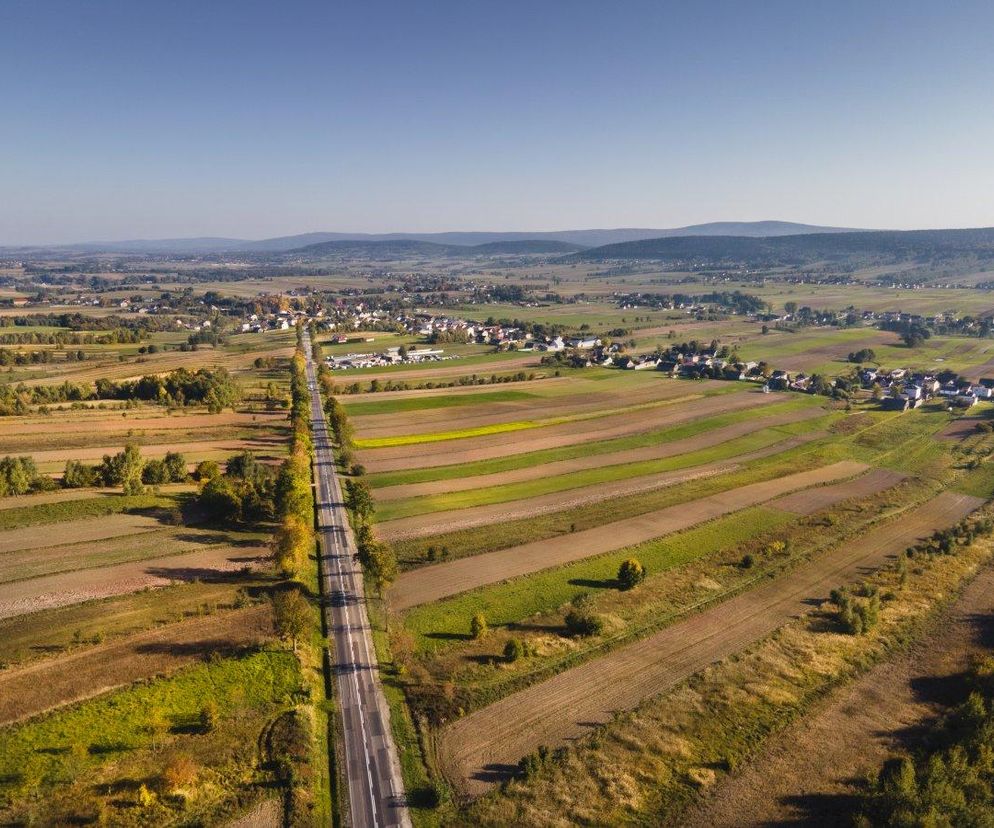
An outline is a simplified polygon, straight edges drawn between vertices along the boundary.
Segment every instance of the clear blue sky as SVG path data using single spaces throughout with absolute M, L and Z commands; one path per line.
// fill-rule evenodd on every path
M 665 227 L 712 220 L 784 219 L 827 224 L 895 228 L 994 225 L 994 2 L 780 0 L 712 2 L 373 1 L 230 0 L 0 0 L 0 244 L 213 234 L 254 238 L 307 231 L 527 230 L 624 226 Z

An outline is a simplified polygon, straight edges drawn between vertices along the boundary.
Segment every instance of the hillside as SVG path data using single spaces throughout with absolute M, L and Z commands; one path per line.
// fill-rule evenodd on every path
M 753 266 L 802 265 L 821 261 L 850 262 L 878 261 L 884 263 L 915 261 L 926 262 L 973 255 L 984 260 L 994 258 L 994 228 L 898 231 L 865 231 L 842 233 L 821 233 L 759 238 L 740 236 L 688 236 L 661 238 L 601 246 L 576 254 L 576 258 L 589 261 L 647 259 L 670 262 L 730 264 Z
M 502 241 L 493 242 L 472 246 L 466 250 L 474 254 L 489 255 L 528 255 L 561 254 L 576 252 L 586 249 L 584 246 L 563 241 L 551 240 L 531 239 L 533 240 Z

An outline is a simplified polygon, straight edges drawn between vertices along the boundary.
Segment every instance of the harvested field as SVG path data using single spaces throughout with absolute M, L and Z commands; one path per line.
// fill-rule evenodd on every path
M 974 657 L 988 653 L 994 630 L 994 570 L 986 568 L 966 588 L 959 600 L 936 621 L 933 633 L 915 644 L 910 652 L 876 666 L 857 681 L 833 693 L 811 713 L 772 738 L 755 760 L 733 776 L 723 780 L 707 799 L 681 818 L 680 824 L 692 828 L 748 825 L 797 824 L 834 826 L 848 821 L 854 782 L 876 772 L 892 751 L 913 746 L 926 723 L 966 695 L 962 677 Z
M 977 425 L 982 422 L 987 422 L 988 419 L 974 416 L 963 416 L 953 420 L 936 434 L 937 439 L 949 441 L 958 442 L 978 434 Z
M 260 437 L 259 439 L 208 439 L 197 441 L 162 443 L 142 446 L 142 455 L 147 458 L 160 458 L 168 452 L 178 452 L 194 457 L 201 457 L 208 454 L 236 454 L 244 450 L 249 450 L 259 453 L 276 450 L 285 445 L 285 441 L 279 439 L 271 441 Z M 52 463 L 61 464 L 70 459 L 91 462 L 99 461 L 104 455 L 113 455 L 122 450 L 123 445 L 119 443 L 112 445 L 62 448 L 32 451 L 31 455 L 39 466 Z
M 584 470 L 671 457 L 696 451 L 735 439 L 765 428 L 770 428 L 824 416 L 825 412 L 819 407 L 771 416 L 757 418 L 710 430 L 686 439 L 633 449 L 576 458 L 520 468 L 499 473 L 392 486 L 376 489 L 375 496 L 377 501 L 389 501 L 404 498 L 446 493 L 488 486 L 496 486 L 556 476 Z
M 236 578 L 239 571 L 246 567 L 255 567 L 268 561 L 269 551 L 264 545 L 234 549 L 226 547 L 206 547 L 194 552 L 71 572 L 19 581 L 5 585 L 0 592 L 0 618 L 112 596 L 170 584 L 174 582 Z
M 268 606 L 259 606 L 181 622 L 143 632 L 112 643 L 90 647 L 18 668 L 0 671 L 0 725 L 7 725 L 63 705 L 76 702 L 136 681 L 170 673 L 194 661 L 205 660 L 214 654 L 229 655 L 257 644 L 272 635 L 271 612 Z
M 195 551 L 207 546 L 234 548 L 245 543 L 246 539 L 220 532 L 214 532 L 188 527 L 172 527 L 165 529 L 157 527 L 155 531 L 121 535 L 92 541 L 70 543 L 8 552 L 0 556 L 0 584 L 20 580 L 97 567 L 102 567 Z
M 648 431 L 700 418 L 772 404 L 778 401 L 774 396 L 747 392 L 743 388 L 741 392 L 694 399 L 626 414 L 614 414 L 580 423 L 564 423 L 502 434 L 396 447 L 361 450 L 359 456 L 368 473 L 464 463 L 506 456 L 510 453 L 521 453 L 602 440 Z M 687 385 L 688 391 L 696 390 L 700 385 Z
M 0 532 L 0 554 L 17 552 L 51 546 L 53 542 L 62 539 L 72 539 L 74 543 L 92 542 L 127 535 L 132 535 L 161 528 L 162 524 L 156 517 L 138 514 L 114 514 L 96 519 L 88 519 L 10 529 Z
M 940 527 L 951 525 L 983 503 L 975 497 L 943 493 L 895 521 L 884 529 L 827 552 L 771 583 L 764 578 L 761 585 L 670 626 L 653 635 L 535 685 L 458 720 L 441 732 L 438 743 L 440 759 L 447 777 L 473 795 L 484 792 L 489 783 L 504 779 L 520 758 L 542 745 L 554 747 L 582 736 L 617 713 L 637 706 L 642 700 L 663 692 L 713 662 L 737 653 L 826 598 L 831 589 L 881 565 L 908 546 Z
M 680 469 L 618 479 L 519 499 L 444 511 L 427 511 L 412 516 L 386 521 L 377 525 L 377 533 L 383 538 L 391 541 L 472 528 L 487 525 L 506 519 L 521 519 L 574 508 L 628 494 L 637 494 L 676 485 L 696 479 L 736 471 L 745 463 L 784 452 L 824 435 L 814 432 L 806 435 L 782 438 L 770 445 L 723 460 Z
M 252 428 L 269 425 L 285 425 L 287 420 L 286 412 L 236 412 L 226 411 L 218 414 L 196 413 L 170 413 L 164 408 L 130 410 L 132 411 L 110 411 L 92 410 L 83 412 L 71 411 L 58 411 L 58 423 L 62 429 L 84 429 L 91 438 L 104 432 L 137 431 L 151 430 L 155 431 L 228 428 Z M 6 438 L 16 436 L 34 436 L 43 438 L 52 434 L 54 418 L 50 415 L 9 417 L 5 420 L 3 435 L 0 439 L 0 449 L 4 448 Z
M 766 501 L 792 491 L 853 476 L 867 470 L 865 464 L 844 461 L 828 466 L 740 487 L 736 489 L 590 529 L 488 553 L 421 568 L 400 575 L 389 594 L 391 608 L 401 610 L 509 578 L 516 577 L 653 539 Z
M 877 330 L 863 337 L 848 339 L 835 343 L 813 347 L 801 353 L 778 357 L 775 363 L 777 368 L 790 371 L 808 371 L 816 369 L 825 363 L 833 361 L 846 362 L 849 353 L 866 348 L 878 348 L 883 345 L 894 344 L 896 339 L 894 334 Z
M 775 508 L 801 515 L 808 515 L 847 499 L 866 497 L 896 485 L 907 477 L 903 473 L 875 468 L 867 474 L 852 480 L 807 490 L 791 494 L 773 501 L 769 505 Z

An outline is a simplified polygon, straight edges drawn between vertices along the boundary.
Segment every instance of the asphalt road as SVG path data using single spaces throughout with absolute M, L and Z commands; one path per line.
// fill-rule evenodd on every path
M 334 463 L 331 440 L 316 384 L 316 370 L 310 355 L 310 344 L 305 332 L 308 383 L 311 389 L 311 416 L 314 446 L 318 524 L 321 540 L 322 588 L 326 626 L 333 644 L 332 655 L 338 706 L 341 713 L 351 825 L 357 828 L 372 826 L 410 826 L 397 752 L 391 736 L 388 710 L 378 679 L 377 664 L 366 611 L 361 568 L 354 559 L 355 543 L 348 520 Z

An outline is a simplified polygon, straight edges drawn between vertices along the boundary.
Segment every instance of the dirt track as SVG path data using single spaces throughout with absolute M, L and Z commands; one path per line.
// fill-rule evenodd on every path
M 740 469 L 743 463 L 780 453 L 824 435 L 818 431 L 805 435 L 785 438 L 774 444 L 724 460 L 679 470 L 656 473 L 589 485 L 511 501 L 452 510 L 430 512 L 385 522 L 377 526 L 377 534 L 386 540 L 393 541 L 403 538 L 423 536 L 493 524 L 503 520 L 526 518 L 577 507 L 624 495 L 637 496 L 641 493 L 680 484 L 694 479 L 727 473 Z
M 848 821 L 847 805 L 853 792 L 850 780 L 858 780 L 876 771 L 893 750 L 916 741 L 920 726 L 963 697 L 965 689 L 960 679 L 973 656 L 988 653 L 994 630 L 994 569 L 987 568 L 967 587 L 959 600 L 939 619 L 934 632 L 914 646 L 910 653 L 881 664 L 854 683 L 832 694 L 819 708 L 772 739 L 757 759 L 741 772 L 723 781 L 705 801 L 681 818 L 680 824 L 689 828 L 752 825 L 840 825 Z
M 761 503 L 795 490 L 850 477 L 866 470 L 866 465 L 845 460 L 832 465 L 745 486 L 726 492 L 671 506 L 633 518 L 606 524 L 590 529 L 406 572 L 399 577 L 389 593 L 391 609 L 401 610 L 491 583 L 571 562 L 676 532 L 706 521 Z
M 640 448 L 604 454 L 598 454 L 492 474 L 393 486 L 377 489 L 374 494 L 377 501 L 385 501 L 502 485 L 555 476 L 595 468 L 665 458 L 697 451 L 735 439 L 762 429 L 803 421 L 825 415 L 820 407 L 778 415 L 756 418 L 714 429 L 689 438 Z
M 876 567 L 937 527 L 951 525 L 982 503 L 978 498 L 945 492 L 887 527 L 832 550 L 774 581 L 761 580 L 756 587 L 639 641 L 551 678 L 454 722 L 439 734 L 438 745 L 441 764 L 448 778 L 472 794 L 484 793 L 490 783 L 502 779 L 520 758 L 543 744 L 552 747 L 572 741 L 609 720 L 615 712 L 631 709 L 647 698 L 659 694 L 712 663 L 740 651 L 809 609 L 811 602 L 825 600 L 830 589 L 857 577 L 861 571 Z
M 534 428 L 513 432 L 396 447 L 363 450 L 358 453 L 368 473 L 464 463 L 501 457 L 514 453 L 523 453 L 636 434 L 718 414 L 747 409 L 782 401 L 771 395 L 749 393 L 744 388 L 742 392 L 670 404 L 634 412 L 618 413 L 588 420 Z M 688 384 L 688 395 L 702 389 L 696 384 Z
M 905 479 L 906 475 L 898 472 L 880 469 L 876 469 L 863 476 L 856 479 L 791 494 L 771 502 L 770 506 L 800 515 L 808 515 L 847 499 L 853 498 L 866 497 L 893 486 Z
M 53 708 L 85 699 L 139 680 L 172 672 L 194 661 L 203 660 L 215 652 L 224 653 L 234 652 L 271 636 L 271 612 L 267 605 L 189 620 L 155 628 L 112 643 L 90 647 L 15 669 L 0 671 L 0 725 L 7 725 Z
M 233 548 L 229 546 L 206 547 L 194 552 L 98 568 L 63 573 L 4 584 L 0 590 L 0 619 L 49 608 L 64 606 L 194 579 L 209 581 L 214 578 L 229 578 L 243 568 L 256 566 L 269 556 L 266 547 Z

